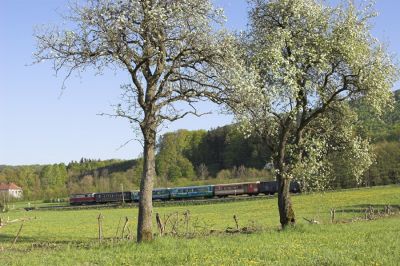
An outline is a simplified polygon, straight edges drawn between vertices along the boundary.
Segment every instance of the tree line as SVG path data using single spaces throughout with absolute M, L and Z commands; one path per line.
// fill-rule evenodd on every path
M 210 130 L 182 130 L 166 133 L 160 137 L 157 144 L 156 167 L 156 174 L 155 182 L 157 186 L 170 186 L 222 182 L 231 182 L 253 180 L 270 180 L 274 179 L 271 167 L 271 153 L 266 149 L 262 139 L 255 136 L 245 137 L 239 130 L 237 125 L 233 124 Z M 66 197 L 71 193 L 120 191 L 122 186 L 125 189 L 139 189 L 143 159 L 129 160 L 99 160 L 82 158 L 78 161 L 73 161 L 67 164 L 16 166 L 0 166 L 0 182 L 14 182 L 24 188 L 24 199 L 53 199 Z M 382 185 L 400 183 L 400 90 L 395 92 L 395 108 L 382 118 L 377 118 L 368 112 L 361 106 L 354 105 L 353 108 L 361 118 L 354 132 L 367 136 L 371 139 L 375 161 L 363 174 L 363 181 L 358 185 L 349 173 L 353 162 L 341 160 L 340 156 L 332 158 L 332 162 L 335 167 L 335 176 L 329 185 L 331 189 Z

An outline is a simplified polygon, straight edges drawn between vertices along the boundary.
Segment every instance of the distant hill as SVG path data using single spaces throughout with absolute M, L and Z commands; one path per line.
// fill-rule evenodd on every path
M 185 185 L 191 182 L 202 183 L 214 183 L 208 179 L 229 180 L 236 179 L 237 182 L 246 178 L 266 178 L 266 173 L 262 170 L 271 155 L 260 139 L 253 137 L 245 139 L 232 124 L 207 131 L 203 130 L 192 131 L 184 130 L 167 133 L 160 137 L 156 162 L 157 174 L 155 185 L 172 186 Z M 0 164 L 0 182 L 14 182 L 24 188 L 24 195 L 26 199 L 37 199 L 54 198 L 67 195 L 71 193 L 106 191 L 119 191 L 122 186 L 126 189 L 138 189 L 142 171 L 142 159 L 134 160 L 96 160 L 83 158 L 78 161 L 73 161 L 67 164 L 9 166 Z M 371 139 L 376 157 L 376 163 L 368 170 L 368 184 L 377 185 L 400 182 L 400 90 L 394 91 L 395 100 L 394 109 L 389 111 L 380 119 L 373 115 L 370 109 L 362 106 L 352 105 L 359 117 L 360 121 L 355 127 L 358 135 Z M 352 183 L 343 182 L 340 187 L 352 187 Z M 272 174 L 267 173 L 271 179 Z

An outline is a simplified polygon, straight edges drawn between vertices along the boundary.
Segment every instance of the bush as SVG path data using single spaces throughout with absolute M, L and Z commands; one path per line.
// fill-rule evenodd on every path
M 58 203 L 65 202 L 68 200 L 64 198 L 50 198 L 52 199 L 47 199 L 43 200 L 43 203 Z
M 232 176 L 232 174 L 230 170 L 228 169 L 224 169 L 220 171 L 219 171 L 217 175 L 217 179 L 230 179 Z
M 224 169 L 218 172 L 216 179 L 238 179 L 239 181 L 256 180 L 256 179 L 261 180 L 274 180 L 274 177 L 269 170 L 260 170 L 253 168 L 247 168 L 242 165 L 242 166 L 238 167 L 234 167 L 230 170 L 231 169 Z

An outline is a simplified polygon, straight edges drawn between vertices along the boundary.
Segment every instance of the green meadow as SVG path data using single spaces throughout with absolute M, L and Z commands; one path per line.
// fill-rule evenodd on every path
M 153 242 L 139 245 L 135 243 L 137 207 L 128 207 L 108 209 L 62 210 L 37 210 L 28 212 L 23 209 L 16 209 L 0 215 L 3 221 L 17 221 L 0 228 L 0 265 L 204 265 L 399 265 L 400 260 L 400 186 L 388 186 L 292 196 L 298 222 L 296 226 L 280 232 L 276 197 L 216 204 L 156 207 L 153 213 L 159 213 L 163 221 L 169 218 L 166 228 L 167 236 L 157 236 Z M 376 213 L 375 219 L 365 220 L 365 211 L 371 205 Z M 103 217 L 102 222 L 102 241 L 98 239 L 98 219 L 100 212 Z M 391 205 L 394 211 L 393 215 L 383 215 L 384 205 Z M 242 232 L 227 233 L 225 229 L 236 230 L 235 215 Z M 13 243 L 22 223 L 18 219 L 25 219 L 19 236 L 15 244 Z M 332 223 L 330 209 L 336 209 L 334 224 Z M 122 229 L 127 216 L 128 220 L 122 239 Z M 319 224 L 311 224 L 304 219 L 319 221 Z M 153 232 L 158 233 L 155 220 Z

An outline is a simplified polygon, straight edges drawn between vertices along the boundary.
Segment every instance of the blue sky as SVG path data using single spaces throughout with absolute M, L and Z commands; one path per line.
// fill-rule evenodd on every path
M 107 73 L 102 76 L 95 76 L 90 72 L 86 72 L 80 77 L 72 77 L 67 82 L 67 88 L 60 97 L 62 77 L 55 77 L 50 64 L 46 63 L 30 66 L 35 45 L 32 35 L 35 25 L 62 23 L 59 14 L 66 10 L 66 0 L 0 0 L 0 164 L 9 164 L 13 165 L 55 163 L 78 160 L 82 157 L 99 159 L 127 159 L 136 158 L 142 151 L 142 147 L 135 140 L 118 150 L 123 143 L 136 137 L 126 120 L 114 119 L 98 116 L 98 113 L 111 112 L 110 105 L 118 102 L 120 91 L 119 86 L 127 79 L 123 73 Z M 389 44 L 389 50 L 400 55 L 400 34 L 398 29 L 400 5 L 400 1 L 388 0 L 377 0 L 376 10 L 381 14 L 374 21 L 373 35 Z M 189 117 L 172 124 L 162 132 L 177 130 L 181 128 L 190 129 L 208 129 L 227 124 L 232 121 L 232 117 L 219 114 L 216 105 L 206 104 L 202 108 L 214 110 L 214 114 L 199 118 Z M 247 21 L 247 7 L 246 0 L 215 0 L 218 6 L 224 7 L 227 18 L 227 25 L 230 29 L 239 30 L 245 28 Z

